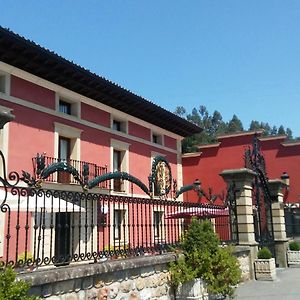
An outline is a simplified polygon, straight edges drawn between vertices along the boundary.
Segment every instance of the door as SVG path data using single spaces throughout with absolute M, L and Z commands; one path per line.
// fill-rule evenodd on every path
M 71 229 L 70 222 L 70 212 L 60 212 L 55 214 L 55 254 L 56 260 L 55 265 L 64 265 L 69 264 L 70 260 L 71 260 L 70 253 L 70 227 Z
M 70 150 L 71 140 L 67 138 L 63 137 L 59 137 L 59 161 L 66 162 L 68 165 L 70 162 Z M 58 174 L 58 182 L 61 183 L 70 183 L 70 173 L 62 171 L 61 170 Z

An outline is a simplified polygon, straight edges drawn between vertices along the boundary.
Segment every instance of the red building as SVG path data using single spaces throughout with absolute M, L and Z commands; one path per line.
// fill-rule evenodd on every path
M 218 194 L 227 189 L 224 181 L 219 175 L 224 169 L 237 169 L 245 167 L 244 158 L 244 154 L 246 149 L 253 144 L 254 134 L 258 135 L 259 144 L 263 155 L 265 159 L 267 175 L 269 179 L 279 179 L 285 171 L 288 174 L 290 183 L 289 189 L 285 196 L 286 203 L 299 203 L 300 189 L 299 181 L 300 161 L 300 142 L 295 142 L 291 143 L 286 141 L 286 136 L 275 136 L 265 137 L 261 136 L 262 132 L 242 132 L 227 135 L 219 136 L 217 143 L 208 145 L 199 145 L 199 153 L 188 153 L 183 155 L 183 172 L 184 184 L 192 183 L 197 178 L 201 181 L 202 187 L 206 190 L 211 186 L 213 193 Z M 185 199 L 196 199 L 194 194 L 190 193 L 189 195 L 185 195 Z
M 102 250 L 112 244 L 126 247 L 134 239 L 143 238 L 158 234 L 161 229 L 164 211 L 160 205 L 153 206 L 147 213 L 148 222 L 156 225 L 140 228 L 130 235 L 129 218 L 138 223 L 143 214 L 132 216 L 131 209 L 139 209 L 129 204 L 127 197 L 149 198 L 139 185 L 133 184 L 123 178 L 125 173 L 137 178 L 147 186 L 154 156 L 161 156 L 168 162 L 172 175 L 180 188 L 182 184 L 181 141 L 184 137 L 200 131 L 198 127 L 182 119 L 153 103 L 108 80 L 93 73 L 28 40 L 0 27 L 0 108 L 2 112 L 10 112 L 15 116 L 15 120 L 6 125 L 0 134 L 0 146 L 6 161 L 6 170 L 1 169 L 1 175 L 14 171 L 20 174 L 24 170 L 36 179 L 38 166 L 37 153 L 43 154 L 45 166 L 62 162 L 83 174 L 84 168 L 88 167 L 88 174 L 85 179 L 89 181 L 98 176 L 120 171 L 123 177 L 102 181 L 88 192 L 100 194 L 102 203 L 95 206 L 86 200 L 86 205 L 66 200 L 67 196 L 60 196 L 61 204 L 53 204 L 41 196 L 36 196 L 34 200 L 47 202 L 39 213 L 35 204 L 28 222 L 26 210 L 31 210 L 29 196 L 25 195 L 23 207 L 20 203 L 22 195 L 18 194 L 9 204 L 13 207 L 13 201 L 18 201 L 15 215 L 10 221 L 10 226 L 17 230 L 17 235 L 7 236 L 7 213 L 1 213 L 0 232 L 0 256 L 4 257 L 9 244 L 15 248 L 9 251 L 14 255 L 24 251 L 37 252 L 36 248 L 41 246 L 36 242 L 43 234 L 43 241 L 56 249 L 44 256 L 52 257 L 54 252 L 66 251 L 72 255 L 76 252 L 80 255 L 80 247 L 90 247 L 89 252 L 98 251 L 100 240 L 102 241 Z M 68 172 L 61 170 L 43 178 L 43 189 L 79 192 L 83 191 L 76 178 Z M 71 239 L 81 234 L 80 221 L 85 220 L 82 213 L 91 216 L 85 227 L 84 238 L 76 242 L 76 249 L 70 250 Z M 114 233 L 104 224 L 102 229 L 95 233 L 95 223 L 99 223 L 99 210 L 106 215 L 106 223 L 114 223 Z M 113 197 L 120 200 L 111 207 L 103 197 Z M 164 198 L 172 197 L 166 188 L 165 183 L 160 187 Z M 68 240 L 66 250 L 59 250 L 59 244 L 62 239 Z M 55 214 L 54 219 L 48 220 L 45 210 Z M 67 233 L 61 229 L 61 224 L 56 224 L 57 220 L 63 223 Z M 37 222 L 43 227 L 38 233 Z M 74 224 L 80 225 L 75 233 Z M 104 230 L 108 233 L 104 239 Z M 155 190 L 150 196 L 155 197 Z M 76 220 L 71 221 L 76 213 Z

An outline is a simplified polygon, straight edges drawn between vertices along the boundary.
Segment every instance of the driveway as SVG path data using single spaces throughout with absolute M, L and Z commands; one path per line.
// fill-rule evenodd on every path
M 300 267 L 292 267 L 284 269 L 277 268 L 277 279 L 274 281 L 249 281 L 240 285 L 236 291 L 236 299 L 243 299 L 270 300 L 268 299 L 277 300 L 293 300 L 300 299 Z

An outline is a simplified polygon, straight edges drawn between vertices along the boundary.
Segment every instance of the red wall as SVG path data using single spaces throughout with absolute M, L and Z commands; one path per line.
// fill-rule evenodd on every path
M 184 184 L 192 184 L 197 177 L 201 181 L 203 190 L 208 191 L 208 187 L 212 187 L 214 195 L 226 190 L 226 184 L 219 175 L 223 170 L 230 169 L 244 168 L 244 152 L 247 147 L 252 145 L 254 134 L 246 134 L 241 136 L 233 136 L 219 139 L 220 145 L 206 148 L 207 147 L 200 148 L 201 153 L 200 157 L 183 157 L 183 172 Z M 299 179 L 300 163 L 300 145 L 288 146 L 283 146 L 284 138 L 279 136 L 277 139 L 267 139 L 261 138 L 260 144 L 262 152 L 265 158 L 267 174 L 270 179 L 279 179 L 283 172 L 287 172 L 290 177 L 290 186 L 288 196 L 286 200 L 289 202 L 299 202 L 300 188 L 298 183 Z M 184 195 L 184 199 L 196 201 L 197 198 L 194 192 L 190 192 Z
M 174 149 L 177 149 L 177 143 L 176 139 L 170 137 L 166 135 L 164 137 L 164 143 L 166 147 L 176 150 Z
M 106 127 L 110 127 L 110 115 L 109 113 L 102 110 L 86 104 L 85 103 L 81 103 L 81 118 L 88 121 L 92 122 L 96 124 L 101 125 Z
M 150 129 L 132 122 L 129 121 L 128 124 L 128 132 L 129 134 L 146 140 L 150 141 L 151 135 L 151 131 Z
M 26 100 L 40 105 L 48 108 L 55 109 L 55 92 L 37 85 L 30 82 L 14 76 L 12 74 L 11 79 L 11 96 L 12 96 Z

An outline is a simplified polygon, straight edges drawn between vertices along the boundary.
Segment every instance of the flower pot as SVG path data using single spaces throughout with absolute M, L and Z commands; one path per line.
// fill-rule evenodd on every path
M 191 300 L 208 300 L 208 294 L 203 280 L 196 278 L 198 279 L 191 280 L 182 284 L 180 284 L 176 291 L 176 300 L 190 299 Z
M 275 259 L 273 258 L 269 258 L 271 259 L 255 259 L 254 265 L 255 269 L 255 274 L 256 280 L 275 280 L 276 278 L 276 270 Z
M 293 264 L 300 264 L 300 251 L 297 251 L 289 250 L 288 249 L 287 254 L 288 265 Z

